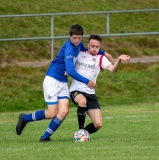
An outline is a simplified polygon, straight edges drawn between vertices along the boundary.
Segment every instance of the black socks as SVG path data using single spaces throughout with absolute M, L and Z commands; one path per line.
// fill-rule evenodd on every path
M 77 113 L 78 121 L 79 129 L 83 129 L 87 130 L 90 134 L 98 131 L 99 130 L 95 128 L 93 123 L 88 124 L 84 129 L 85 117 L 87 116 L 85 115 L 86 107 L 82 107 L 78 106 Z
M 85 119 L 85 115 L 86 107 L 82 107 L 78 106 L 77 113 L 78 121 L 79 129 L 83 129 L 84 127 Z
M 84 129 L 87 130 L 90 134 L 98 131 L 99 130 L 95 128 L 93 124 L 94 123 L 91 123 L 87 125 Z

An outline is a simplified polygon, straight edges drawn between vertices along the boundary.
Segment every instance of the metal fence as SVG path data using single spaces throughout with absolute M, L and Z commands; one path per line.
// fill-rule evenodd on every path
M 150 12 L 159 12 L 159 9 L 146 9 L 144 10 L 132 10 L 114 11 L 110 11 L 92 12 L 81 12 L 63 13 L 58 13 L 40 14 L 30 14 L 12 15 L 0 15 L 0 18 L 6 18 L 23 17 L 39 17 L 50 16 L 51 18 L 50 27 L 51 31 L 51 35 L 48 37 L 34 37 L 16 38 L 0 38 L 0 41 L 14 41 L 31 40 L 51 40 L 51 59 L 53 59 L 54 55 L 54 40 L 56 39 L 67 38 L 70 36 L 54 36 L 54 17 L 57 16 L 63 16 L 80 15 L 91 15 L 102 14 L 106 15 L 106 33 L 104 34 L 98 34 L 103 37 L 119 36 L 144 35 L 155 35 L 159 34 L 159 32 L 146 32 L 128 33 L 121 33 L 111 34 L 110 31 L 110 15 L 112 14 L 129 13 L 133 13 Z M 85 35 L 82 37 L 89 37 L 89 35 Z

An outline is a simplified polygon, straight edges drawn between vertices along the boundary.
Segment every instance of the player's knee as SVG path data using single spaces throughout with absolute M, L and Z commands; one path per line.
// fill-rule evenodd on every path
M 69 112 L 69 109 L 64 109 L 66 110 L 59 111 L 59 113 L 57 113 L 61 116 L 59 117 L 65 118 Z
M 102 126 L 102 122 L 98 122 L 94 124 L 94 125 L 96 129 L 100 129 Z
M 78 105 L 82 107 L 82 106 L 85 107 L 86 105 L 86 99 L 85 98 L 81 98 L 78 103 Z

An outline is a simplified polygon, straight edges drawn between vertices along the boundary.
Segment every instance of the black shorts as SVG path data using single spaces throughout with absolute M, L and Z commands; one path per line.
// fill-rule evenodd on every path
M 70 94 L 71 99 L 74 104 L 77 104 L 74 100 L 77 95 L 80 94 L 81 94 L 86 98 L 87 102 L 86 107 L 86 111 L 93 109 L 101 109 L 99 103 L 95 94 L 90 94 L 83 92 L 82 92 L 75 90 L 76 91 L 72 91 Z

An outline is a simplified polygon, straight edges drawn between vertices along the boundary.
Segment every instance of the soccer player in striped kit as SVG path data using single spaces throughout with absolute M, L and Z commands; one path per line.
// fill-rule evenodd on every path
M 73 79 L 71 84 L 70 87 L 70 95 L 73 102 L 74 103 L 78 105 L 77 112 L 77 114 L 79 129 L 86 129 L 90 134 L 95 132 L 99 130 L 102 126 L 102 115 L 100 106 L 95 93 L 95 89 L 90 89 L 88 86 L 81 82 L 77 80 Z M 118 69 L 122 60 L 124 61 L 128 61 L 130 60 L 130 56 L 124 54 L 119 56 L 114 65 L 104 56 L 98 54 L 100 47 L 101 42 L 102 40 L 100 36 L 96 35 L 91 35 L 89 38 L 88 47 L 88 51 L 84 52 L 82 51 L 81 50 L 76 59 L 75 66 L 76 71 L 81 75 L 92 80 L 96 83 L 96 80 L 99 73 L 101 69 L 108 70 L 111 72 L 116 72 Z M 86 112 L 87 112 L 88 116 L 91 118 L 92 122 L 84 127 Z
M 40 142 L 47 142 L 51 140 L 50 137 L 60 126 L 69 112 L 69 103 L 70 95 L 68 87 L 68 82 L 67 75 L 65 75 L 65 72 L 75 79 L 82 82 L 83 83 L 89 87 L 87 88 L 94 88 L 95 84 L 94 83 L 91 79 L 83 77 L 83 76 L 77 73 L 74 67 L 74 58 L 78 56 L 80 50 L 88 50 L 83 45 L 81 41 L 84 33 L 83 29 L 80 25 L 76 24 L 70 27 L 69 35 L 70 35 L 69 39 L 66 41 L 59 51 L 57 57 L 52 61 L 44 79 L 43 84 L 44 98 L 46 103 L 48 107 L 46 110 L 39 110 L 32 113 L 28 114 L 21 113 L 19 116 L 18 122 L 16 126 L 16 133 L 20 136 L 25 126 L 30 122 L 46 119 L 51 119 L 51 121 L 49 125 L 44 133 L 40 138 Z M 102 50 L 99 51 L 100 54 L 105 55 L 111 58 L 111 55 Z

